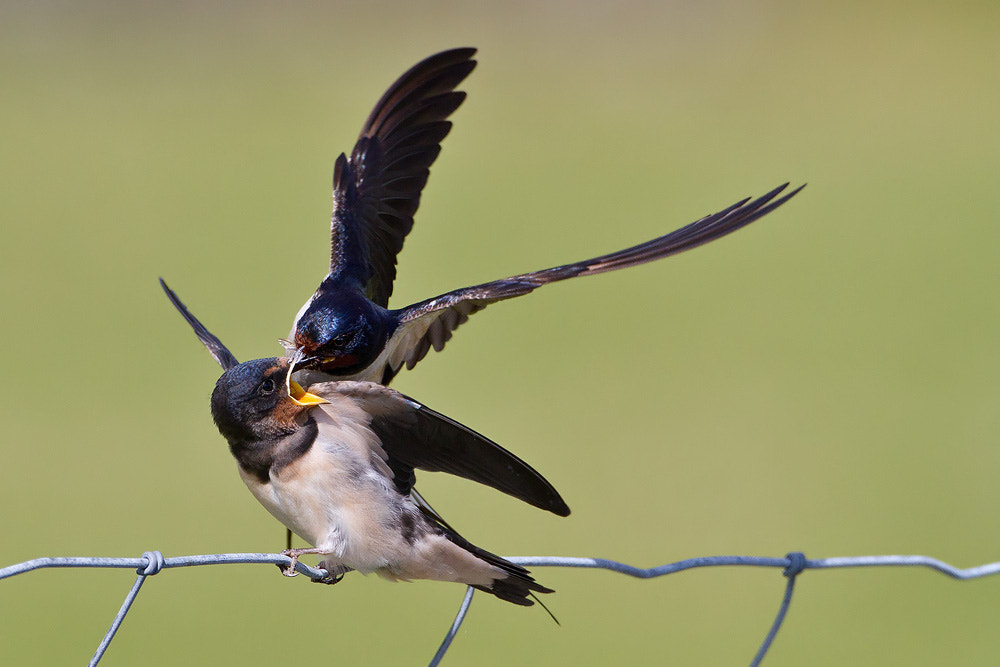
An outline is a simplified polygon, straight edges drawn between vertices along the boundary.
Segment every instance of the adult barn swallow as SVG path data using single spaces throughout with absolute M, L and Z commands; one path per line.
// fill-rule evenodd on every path
M 599 257 L 459 289 L 395 310 L 387 308 L 396 271 L 396 258 L 409 232 L 431 167 L 452 124 L 447 119 L 466 97 L 455 89 L 473 69 L 475 49 L 465 48 L 441 52 L 415 65 L 390 87 L 369 115 L 350 157 L 340 154 L 334 168 L 330 272 L 298 313 L 286 344 L 290 355 L 299 350 L 305 357 L 304 367 L 321 372 L 297 377 L 364 380 L 388 384 L 404 364 L 410 369 L 433 348 L 440 351 L 455 329 L 472 314 L 497 301 L 523 295 L 551 282 L 634 266 L 682 252 L 732 233 L 776 209 L 799 191 L 801 187 L 777 198 L 787 183 L 754 200 L 747 199 L 651 241 Z
M 531 578 L 529 571 L 466 541 L 415 492 L 415 469 L 447 472 L 491 487 L 563 517 L 571 511 L 550 483 L 528 464 L 484 436 L 390 388 L 370 382 L 346 381 L 313 384 L 307 391 L 290 378 L 296 359 L 270 358 L 241 363 L 187 309 L 161 279 L 165 292 L 224 370 L 211 396 L 212 417 L 238 463 L 240 476 L 254 496 L 277 519 L 314 547 L 283 551 L 293 562 L 284 572 L 292 577 L 295 563 L 302 554 L 320 554 L 332 584 L 349 571 L 374 572 L 390 580 L 427 579 L 465 583 L 518 605 L 532 605 L 531 594 L 553 592 Z

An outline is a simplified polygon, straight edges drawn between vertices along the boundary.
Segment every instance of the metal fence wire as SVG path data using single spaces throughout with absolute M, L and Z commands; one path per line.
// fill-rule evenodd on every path
M 1000 574 L 1000 561 L 965 569 L 961 569 L 933 558 L 919 555 L 888 555 L 808 559 L 800 552 L 792 552 L 781 558 L 738 556 L 697 557 L 646 569 L 606 559 L 571 557 L 510 557 L 510 562 L 529 567 L 561 567 L 603 569 L 642 579 L 649 579 L 701 567 L 737 566 L 781 568 L 787 580 L 775 620 L 760 647 L 750 662 L 751 667 L 760 665 L 783 623 L 790 605 L 797 577 L 805 570 L 868 567 L 927 567 L 959 580 L 973 579 Z M 259 563 L 288 566 L 291 560 L 281 554 L 241 553 L 184 556 L 165 559 L 159 551 L 148 551 L 138 558 L 62 557 L 40 558 L 16 564 L 0 569 L 0 580 L 43 568 L 122 568 L 135 569 L 138 576 L 89 663 L 91 667 L 99 663 L 131 607 L 147 577 L 155 575 L 164 569 L 208 565 Z M 468 587 L 458 612 L 439 648 L 429 663 L 430 667 L 438 665 L 444 657 L 467 615 L 475 590 Z M 327 572 L 298 562 L 295 570 L 315 580 L 326 578 Z

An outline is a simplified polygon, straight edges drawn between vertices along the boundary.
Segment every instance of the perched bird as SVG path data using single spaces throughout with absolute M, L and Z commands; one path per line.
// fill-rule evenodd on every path
M 523 295 L 551 282 L 638 265 L 682 252 L 729 234 L 768 214 L 797 193 L 802 187 L 778 197 L 787 187 L 787 183 L 756 199 L 745 199 L 654 240 L 603 256 L 455 290 L 400 309 L 387 308 L 396 272 L 396 259 L 410 230 L 431 165 L 440 153 L 440 143 L 452 127 L 447 119 L 466 97 L 455 89 L 475 67 L 475 49 L 464 48 L 441 52 L 418 63 L 395 82 L 381 98 L 366 121 L 349 158 L 341 153 L 334 166 L 330 272 L 296 316 L 286 346 L 289 355 L 301 352 L 305 358 L 299 379 L 354 379 L 388 384 L 404 365 L 411 369 L 432 347 L 439 352 L 460 324 L 493 302 Z
M 532 605 L 531 594 L 553 592 L 535 581 L 525 569 L 466 541 L 415 492 L 415 470 L 443 471 L 481 483 L 563 517 L 571 512 L 554 487 L 525 462 L 480 434 L 387 387 L 369 382 L 346 381 L 315 384 L 306 391 L 290 377 L 297 360 L 285 358 L 258 359 L 241 364 L 189 311 L 161 279 L 162 288 L 224 370 L 211 397 L 213 419 L 237 461 L 241 477 L 255 498 L 277 519 L 314 547 L 284 550 L 293 562 L 284 572 L 293 577 L 295 561 L 303 554 L 320 554 L 332 584 L 349 571 L 374 572 L 390 580 L 427 579 L 465 583 L 518 605 Z

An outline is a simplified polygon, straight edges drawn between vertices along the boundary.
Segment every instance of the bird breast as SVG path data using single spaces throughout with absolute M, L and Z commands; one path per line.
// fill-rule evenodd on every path
M 241 475 L 251 492 L 271 514 L 307 542 L 332 554 L 326 561 L 341 563 L 363 572 L 369 572 L 384 567 L 405 552 L 406 546 L 399 529 L 400 518 L 409 500 L 400 496 L 385 473 L 389 469 L 377 454 L 380 449 L 378 438 L 367 426 L 369 418 L 349 397 L 335 396 L 331 404 L 314 407 L 310 413 L 317 423 L 318 435 L 312 447 L 297 459 L 276 471 L 272 468 L 269 481 L 265 483 L 241 471 Z

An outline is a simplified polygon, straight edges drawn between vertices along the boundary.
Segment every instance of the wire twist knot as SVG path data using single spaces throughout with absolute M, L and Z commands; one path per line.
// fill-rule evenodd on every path
M 136 569 L 137 574 L 145 576 L 151 576 L 160 572 L 164 565 L 164 558 L 161 552 L 157 551 L 147 551 L 142 554 L 141 559 L 145 562 Z
M 802 572 L 807 567 L 807 560 L 803 552 L 789 552 L 786 556 L 790 564 L 782 571 L 785 577 L 793 578 Z

